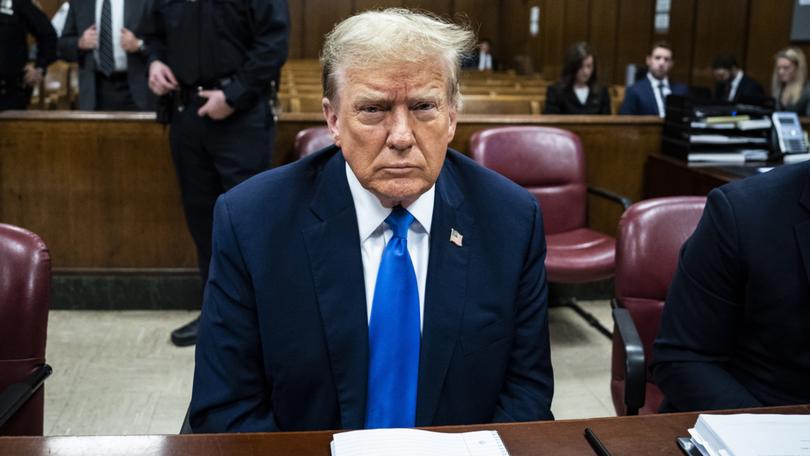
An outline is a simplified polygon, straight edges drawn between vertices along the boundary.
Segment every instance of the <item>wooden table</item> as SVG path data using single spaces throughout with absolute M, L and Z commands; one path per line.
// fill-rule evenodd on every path
M 114 436 L 82 437 L 0 437 L 0 455 L 19 455 L 23 456 L 44 455 L 61 456 L 112 455 L 235 455 L 275 455 L 328 456 L 333 431 L 317 432 L 197 435 Z M 535 455 L 594 455 L 583 435 L 585 427 L 590 427 L 603 442 L 612 455 L 682 455 L 675 442 L 675 437 L 687 435 L 687 429 L 694 426 L 698 413 L 681 413 L 628 417 L 620 417 L 507 424 L 445 427 L 434 429 L 449 432 L 458 432 L 496 428 L 512 456 Z M 810 405 L 745 410 L 754 413 L 777 413 L 810 414 Z M 728 413 L 741 413 L 739 409 Z
M 735 180 L 747 177 L 758 173 L 757 168 L 778 166 L 782 163 L 775 163 L 753 162 L 744 164 L 702 163 L 689 163 L 683 160 L 658 154 L 652 154 L 647 159 L 644 172 L 643 193 L 645 199 L 655 197 L 688 195 L 705 196 L 714 188 Z

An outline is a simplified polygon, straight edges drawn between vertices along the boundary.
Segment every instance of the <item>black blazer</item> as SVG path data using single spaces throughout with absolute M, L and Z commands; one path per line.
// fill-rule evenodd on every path
M 610 97 L 606 87 L 597 87 L 590 90 L 584 106 L 578 99 L 572 87 L 566 87 L 561 84 L 555 84 L 547 88 L 546 102 L 542 114 L 611 114 L 611 108 Z
M 742 99 L 761 98 L 765 96 L 765 92 L 762 86 L 756 81 L 744 74 L 743 74 L 735 95 L 731 102 L 737 103 Z M 724 83 L 718 83 L 715 85 L 714 98 L 717 100 L 721 100 L 726 101 L 725 95 L 727 86 L 731 84 L 730 80 Z
M 810 403 L 810 238 L 810 161 L 799 164 L 782 166 L 772 171 L 728 184 L 710 192 L 704 214 L 695 231 L 681 251 L 679 264 L 669 290 L 653 352 L 655 381 L 665 395 L 663 411 L 706 410 Z

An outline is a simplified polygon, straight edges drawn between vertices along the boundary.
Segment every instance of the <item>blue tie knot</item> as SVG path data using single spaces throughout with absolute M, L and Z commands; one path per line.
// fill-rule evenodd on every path
M 414 220 L 414 216 L 401 206 L 398 205 L 394 207 L 392 211 L 385 221 L 392 230 L 395 238 L 399 238 L 407 240 L 408 229 Z

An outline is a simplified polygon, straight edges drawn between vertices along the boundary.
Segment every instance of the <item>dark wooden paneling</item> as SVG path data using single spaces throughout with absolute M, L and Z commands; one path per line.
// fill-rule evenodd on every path
M 616 63 L 614 69 L 614 80 L 624 81 L 626 66 L 631 63 L 636 64 L 643 64 L 652 40 L 654 2 L 649 0 L 619 0 L 619 12 L 618 35 L 616 50 Z
M 588 39 L 596 54 L 599 79 L 604 84 L 624 83 L 623 79 L 614 79 L 617 35 L 617 13 L 618 0 L 591 0 L 590 15 L 590 25 Z
M 665 36 L 661 37 L 670 43 L 672 47 L 675 62 L 670 74 L 670 80 L 688 84 L 692 84 L 692 64 L 694 44 L 695 28 L 696 24 L 695 20 L 696 4 L 695 0 L 676 0 L 671 2 L 670 19 L 670 26 L 669 33 Z
M 744 53 L 744 47 L 746 39 L 747 1 L 733 0 L 713 0 L 708 2 L 704 1 L 697 3 L 696 28 L 692 66 L 692 84 L 698 86 L 713 87 L 714 82 L 711 72 L 711 62 L 715 55 L 722 52 L 729 52 L 741 58 Z
M 576 42 L 589 40 L 590 16 L 589 12 L 591 0 L 567 0 L 559 3 L 564 4 L 564 30 L 562 48 L 563 52 L 570 46 Z
M 518 55 L 523 56 L 528 56 L 530 51 L 529 38 L 529 17 L 530 3 L 523 0 L 503 0 L 501 3 L 501 13 L 499 17 L 499 28 L 500 32 L 496 38 L 498 41 L 495 46 L 500 56 L 501 64 L 511 68 L 513 65 L 513 57 Z
M 750 20 L 748 28 L 748 46 L 745 56 L 745 68 L 748 74 L 762 84 L 770 94 L 771 77 L 774 64 L 774 55 L 781 49 L 788 45 L 792 14 L 793 0 L 750 0 Z
M 540 39 L 542 51 L 542 73 L 544 78 L 550 80 L 558 80 L 561 72 L 563 55 L 565 43 L 565 13 L 564 2 L 552 0 L 545 0 L 541 6 L 541 16 Z
M 403 0 L 354 0 L 355 12 L 361 12 L 367 10 L 374 9 L 378 9 L 392 7 L 402 7 L 403 3 Z M 348 0 L 341 0 L 346 1 Z
M 288 2 L 288 7 L 290 19 L 289 59 L 297 59 L 306 58 L 303 45 L 305 40 L 306 34 L 303 17 L 303 7 L 306 0 Z
M 304 55 L 309 58 L 315 58 L 319 56 L 323 40 L 323 36 L 331 30 L 336 23 L 348 17 L 352 14 L 351 6 L 351 1 L 317 0 L 301 0 L 304 5 L 304 15 L 303 19 L 305 32 L 303 45 Z
M 453 14 L 455 18 L 463 23 L 467 23 L 473 27 L 473 29 L 479 37 L 486 37 L 493 41 L 494 51 L 497 52 L 496 57 L 501 58 L 504 52 L 499 45 L 498 33 L 499 31 L 498 22 L 500 9 L 498 3 L 488 0 L 455 0 Z
M 452 16 L 453 9 L 452 7 L 453 0 L 403 0 L 403 7 L 429 11 L 442 17 L 448 18 Z

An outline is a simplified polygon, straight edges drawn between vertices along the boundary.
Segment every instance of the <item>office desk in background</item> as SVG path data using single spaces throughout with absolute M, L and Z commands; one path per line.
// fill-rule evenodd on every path
M 40 456 L 82 456 L 95 455 L 116 456 L 143 455 L 166 456 L 204 455 L 221 456 L 291 455 L 302 456 L 329 456 L 333 431 L 318 432 L 196 435 L 65 437 L 0 437 L 0 455 Z M 584 438 L 584 428 L 590 427 L 614 456 L 627 455 L 682 455 L 675 442 L 675 437 L 688 435 L 686 430 L 695 424 L 698 413 L 679 413 L 630 417 L 619 417 L 543 422 L 444 427 L 431 429 L 446 432 L 462 432 L 486 429 L 497 429 L 511 456 L 548 455 L 560 456 L 571 455 L 592 455 L 593 451 Z M 810 405 L 730 411 L 730 412 L 810 414 Z
M 759 173 L 759 168 L 766 167 L 780 166 L 782 164 L 770 164 L 758 162 L 735 165 L 719 163 L 689 163 L 683 160 L 659 154 L 651 154 L 645 163 L 643 183 L 643 194 L 645 199 L 655 197 L 688 195 L 703 196 L 707 195 L 710 190 L 735 180 L 741 179 Z

